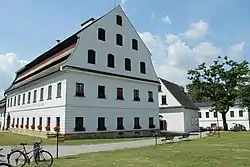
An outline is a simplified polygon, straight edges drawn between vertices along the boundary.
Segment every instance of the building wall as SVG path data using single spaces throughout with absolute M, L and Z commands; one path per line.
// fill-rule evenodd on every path
M 229 129 L 233 127 L 235 123 L 236 124 L 241 124 L 245 126 L 248 131 L 249 129 L 248 113 L 247 112 L 243 112 L 243 117 L 241 117 L 239 116 L 239 112 L 241 109 L 237 106 L 234 107 L 230 108 L 229 112 L 226 114 L 227 124 L 228 122 L 228 127 Z M 209 112 L 209 110 L 212 108 L 210 107 L 198 107 L 200 108 L 201 116 L 203 117 L 199 118 L 199 126 L 204 127 L 211 127 L 211 124 L 217 124 L 217 118 L 215 117 L 214 116 L 213 112 Z M 223 123 L 222 118 L 220 113 L 218 113 L 219 126 L 222 126 L 223 128 Z M 230 115 L 230 111 L 234 111 L 234 117 L 231 117 Z M 210 113 L 209 114 L 209 118 L 206 118 L 206 112 Z
M 29 121 L 30 127 L 32 124 L 32 117 L 36 118 L 36 128 L 39 123 L 39 117 L 42 117 L 43 131 L 45 131 L 44 127 L 47 125 L 47 121 L 46 117 L 51 117 L 51 130 L 56 124 L 56 116 L 60 117 L 61 131 L 63 134 L 64 132 L 65 108 L 66 100 L 66 81 L 65 77 L 63 73 L 59 72 L 59 73 L 54 74 L 40 80 L 28 84 L 7 94 L 7 114 L 9 113 L 11 117 L 11 125 L 14 118 L 19 118 L 19 124 L 21 124 L 21 118 L 24 117 L 24 127 L 26 123 L 26 118 L 29 117 Z M 13 99 L 11 103 L 14 103 L 14 96 L 18 97 L 19 93 L 21 96 L 20 105 L 13 106 L 8 108 L 8 99 Z M 57 98 L 57 83 L 61 82 L 61 98 Z M 48 101 L 48 86 L 52 84 L 52 99 Z M 40 102 L 40 88 L 44 87 L 44 100 Z M 34 94 L 34 90 L 37 90 L 37 95 L 35 104 L 33 101 Z M 31 92 L 31 100 L 29 104 L 27 104 L 28 100 L 28 92 Z M 23 93 L 25 93 L 25 104 L 23 104 Z M 16 120 L 15 123 L 16 125 Z
M 5 107 L 0 107 L 0 132 L 2 130 L 4 123 L 4 117 Z
M 176 132 L 184 132 L 185 130 L 184 115 L 183 110 L 182 108 L 174 109 L 161 109 L 160 107 L 160 115 L 161 115 L 164 117 L 161 119 L 166 120 L 167 124 L 167 131 Z
M 140 117 L 140 124 L 142 129 L 148 129 L 149 117 L 153 117 L 156 128 L 159 128 L 159 111 L 157 97 L 157 85 L 134 80 L 130 80 L 121 78 L 114 78 L 110 76 L 105 76 L 96 74 L 92 74 L 83 72 L 72 71 L 67 73 L 67 88 L 66 129 L 66 133 L 73 133 L 75 125 L 75 117 L 84 117 L 84 125 L 87 131 L 96 131 L 97 127 L 97 123 L 98 117 L 105 117 L 105 121 L 106 125 L 108 131 L 112 131 L 116 130 L 116 123 L 117 117 L 123 117 L 124 127 L 127 130 L 132 130 L 134 126 L 134 117 Z M 84 93 L 85 97 L 79 97 L 75 96 L 75 92 L 76 82 L 84 83 Z M 97 98 L 98 96 L 98 85 L 104 85 L 106 98 L 102 99 Z M 123 88 L 123 94 L 124 100 L 116 100 L 117 94 L 116 90 L 117 86 Z M 140 101 L 133 101 L 133 89 L 138 89 L 140 94 Z M 153 91 L 153 96 L 154 102 L 148 102 L 148 91 Z
M 165 86 L 162 82 L 163 81 L 159 80 L 160 82 L 161 87 L 161 91 L 158 92 L 158 95 L 159 107 L 180 107 L 181 105 L 170 92 Z M 162 101 L 162 95 L 166 95 L 166 100 L 167 104 L 166 105 L 164 104 L 163 106 Z
M 199 131 L 199 121 L 198 114 L 197 110 L 187 109 L 183 109 L 184 111 L 184 120 L 185 132 L 195 131 Z
M 158 81 L 158 79 L 152 64 L 151 59 L 151 55 L 149 51 L 126 16 L 120 7 L 118 7 L 113 10 L 100 19 L 94 23 L 88 28 L 81 32 L 79 35 L 80 38 L 72 55 L 68 59 L 66 65 L 78 67 L 116 74 L 134 77 Z M 96 64 L 88 64 L 88 50 L 92 49 L 96 51 Z M 107 67 L 107 54 L 113 54 L 115 58 L 115 68 Z M 105 41 L 99 40 L 98 37 L 98 28 L 102 28 L 105 29 Z M 125 62 L 125 58 L 131 58 L 131 71 L 125 70 L 124 66 Z M 123 46 L 117 45 L 116 42 L 116 34 L 121 34 L 123 37 Z M 145 62 L 146 66 L 146 74 L 140 73 L 140 62 Z M 132 49 L 132 39 L 136 39 L 138 42 L 138 50 Z M 116 15 L 122 16 L 122 26 L 116 24 Z

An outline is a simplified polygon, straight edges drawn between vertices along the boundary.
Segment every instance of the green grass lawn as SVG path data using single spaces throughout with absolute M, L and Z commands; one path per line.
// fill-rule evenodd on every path
M 53 167 L 60 167 L 64 166 L 71 167 L 77 167 L 81 166 L 86 167 L 100 167 L 98 166 L 107 167 L 156 167 L 204 167 L 250 167 L 250 132 L 223 132 L 220 139 L 216 135 L 202 139 L 171 144 L 166 144 L 146 147 L 104 152 L 84 154 L 62 158 L 55 160 Z
M 54 145 L 56 144 L 56 140 L 54 139 L 47 139 L 36 137 L 31 136 L 23 135 L 7 132 L 0 132 L 0 146 L 17 145 L 18 145 L 22 142 L 24 142 L 28 144 L 28 145 L 32 145 L 35 141 L 43 140 L 43 145 Z M 68 140 L 62 141 L 61 140 L 60 145 L 73 145 L 90 144 L 95 144 L 116 142 L 129 141 L 139 140 L 150 139 L 148 138 L 115 138 L 113 139 L 92 139 L 74 140 Z

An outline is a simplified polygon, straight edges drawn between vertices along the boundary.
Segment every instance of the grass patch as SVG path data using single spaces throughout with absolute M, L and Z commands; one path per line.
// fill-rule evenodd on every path
M 0 146 L 18 145 L 22 142 L 29 144 L 27 145 L 31 145 L 36 141 L 43 140 L 43 145 L 54 145 L 56 144 L 56 140 L 54 139 L 47 139 L 36 137 L 18 134 L 7 132 L 0 132 Z M 111 139 L 94 139 L 70 140 L 60 141 L 60 145 L 73 145 L 92 144 L 111 143 L 127 141 L 141 140 L 146 139 L 150 139 L 148 138 L 115 138 Z
M 88 167 L 96 167 L 100 166 L 105 167 L 166 167 L 243 167 L 250 166 L 250 160 L 249 156 L 250 152 L 250 132 L 226 132 L 222 134 L 220 140 L 216 135 L 206 138 L 189 141 L 178 143 L 153 146 L 120 150 L 85 154 L 81 154 L 58 159 L 59 160 L 55 160 L 53 167 L 62 167 L 60 166 L 75 167 L 81 166 Z

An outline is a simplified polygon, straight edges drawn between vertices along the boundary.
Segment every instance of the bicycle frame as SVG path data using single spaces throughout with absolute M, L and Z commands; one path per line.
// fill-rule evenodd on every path
M 26 148 L 24 145 L 22 146 L 23 148 L 18 151 L 20 151 L 24 153 L 26 157 L 25 158 L 28 163 L 30 163 L 31 158 L 35 156 L 37 153 L 37 152 L 41 150 L 41 148 L 37 148 L 27 152 Z M 28 155 L 31 153 L 34 152 L 31 156 Z M 18 158 L 21 156 L 20 154 Z

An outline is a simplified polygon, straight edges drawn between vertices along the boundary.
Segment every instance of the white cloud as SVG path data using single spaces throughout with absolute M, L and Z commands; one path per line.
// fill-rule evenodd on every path
M 152 12 L 150 19 L 151 20 L 155 18 L 155 12 Z
M 189 82 L 187 78 L 187 70 L 195 68 L 199 64 L 205 62 L 210 64 L 218 55 L 223 56 L 227 54 L 227 51 L 220 48 L 216 46 L 209 42 L 202 42 L 192 46 L 183 40 L 181 37 L 174 34 L 168 34 L 164 36 L 160 36 L 152 34 L 149 32 L 138 33 L 149 49 L 152 54 L 152 58 L 153 64 L 158 76 L 164 78 L 168 80 L 184 86 Z M 243 48 L 241 43 L 233 46 L 232 48 L 238 48 L 233 50 L 235 51 L 240 48 L 244 49 Z M 229 53 L 229 57 L 235 60 L 237 59 L 237 57 Z M 229 52 L 232 53 L 233 51 Z
M 124 10 L 125 8 L 125 4 L 126 4 L 128 0 L 121 0 L 120 3 L 121 6 Z
M 229 51 L 229 54 L 230 52 L 232 56 L 242 56 L 244 52 L 244 48 L 245 44 L 244 41 L 241 42 L 232 46 L 231 47 Z
M 8 53 L 4 54 L 0 54 L 0 76 L 1 80 L 0 85 L 0 97 L 1 99 L 4 95 L 3 94 L 6 88 L 8 88 L 13 80 L 15 76 L 15 72 L 28 62 L 29 61 L 23 60 L 19 60 L 16 54 L 12 53 Z
M 204 21 L 200 20 L 200 21 L 193 23 L 192 22 L 189 26 L 189 29 L 183 34 L 185 37 L 194 39 L 202 37 L 206 35 L 208 30 L 208 23 Z
M 166 15 L 166 16 L 162 18 L 162 20 L 163 22 L 168 24 L 172 24 L 172 22 L 169 17 L 169 16 Z

